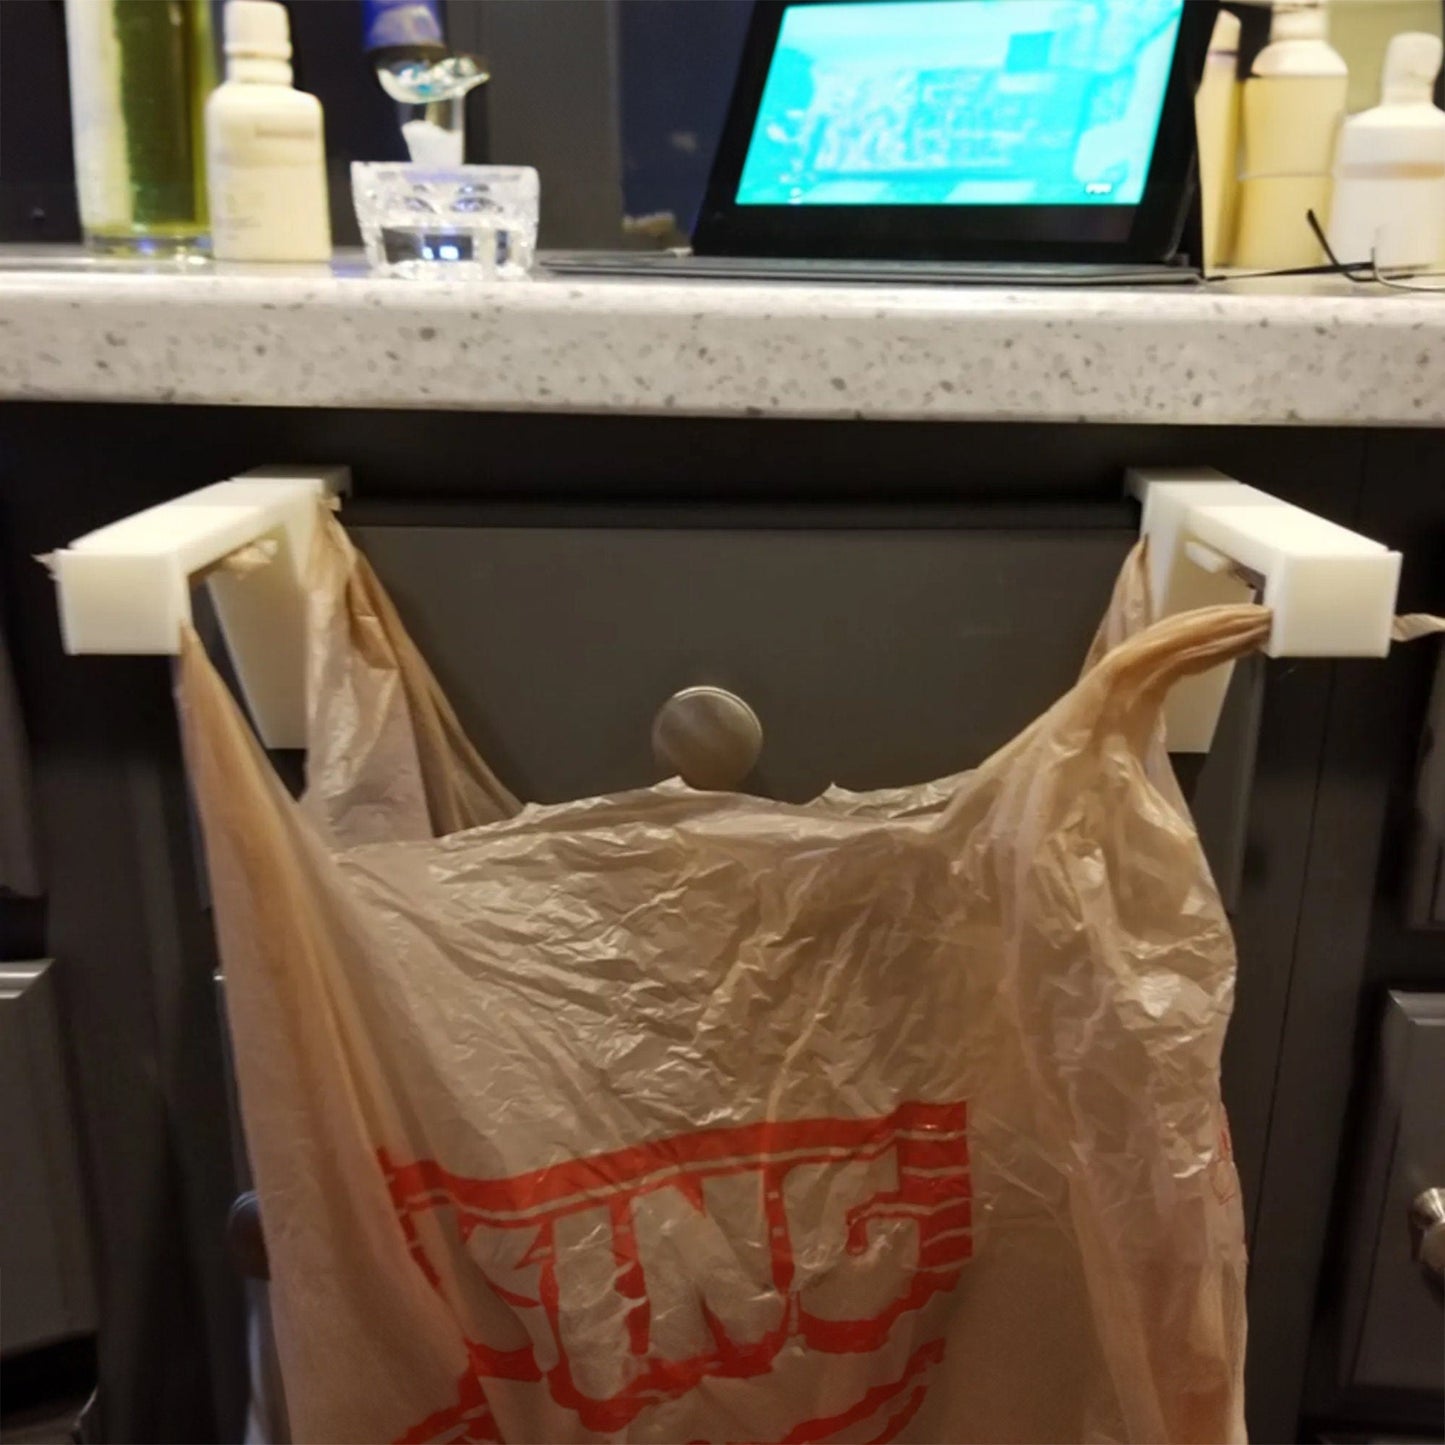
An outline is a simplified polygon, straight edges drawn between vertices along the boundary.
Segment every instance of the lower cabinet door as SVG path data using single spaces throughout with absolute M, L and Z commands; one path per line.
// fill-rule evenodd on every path
M 1439 1392 L 1445 1387 L 1445 1126 L 1445 992 L 1392 992 L 1389 996 L 1375 1060 L 1374 1089 L 1367 1115 L 1363 1181 L 1349 1237 L 1341 1382 L 1346 1388 Z

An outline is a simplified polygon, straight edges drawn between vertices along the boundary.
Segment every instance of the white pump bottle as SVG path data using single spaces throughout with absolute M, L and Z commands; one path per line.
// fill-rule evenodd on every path
M 1407 32 L 1392 37 L 1384 59 L 1381 104 L 1345 121 L 1335 164 L 1335 191 L 1328 233 L 1334 254 L 1345 264 L 1373 259 L 1380 267 L 1429 267 L 1445 261 L 1445 113 L 1434 105 L 1431 92 L 1442 61 L 1442 41 L 1431 33 Z

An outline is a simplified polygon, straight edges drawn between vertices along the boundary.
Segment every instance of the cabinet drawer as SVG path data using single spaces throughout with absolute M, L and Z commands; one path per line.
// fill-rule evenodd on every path
M 546 802 L 648 784 L 662 776 L 649 741 L 655 711 L 677 690 L 704 683 L 730 689 L 756 710 L 765 740 L 748 789 L 793 801 L 812 797 L 833 782 L 856 789 L 918 782 L 971 767 L 1028 723 L 1073 682 L 1135 533 L 1119 526 L 1095 530 L 618 528 L 364 526 L 353 529 L 479 747 L 509 786 L 523 798 Z
M 1445 1186 L 1445 993 L 1390 993 L 1376 1061 L 1375 1088 L 1366 1122 L 1367 1134 L 1360 1202 L 1348 1243 L 1343 1372 L 1345 1386 L 1440 1391 L 1445 1353 L 1445 1316 L 1440 1297 L 1413 1258 L 1409 1213 L 1412 1203 L 1424 1190 Z
M 0 1353 L 17 1352 L 95 1330 L 96 1316 L 78 1164 L 79 1151 L 63 1059 L 60 1019 L 52 961 L 0 963 L 0 1205 Z

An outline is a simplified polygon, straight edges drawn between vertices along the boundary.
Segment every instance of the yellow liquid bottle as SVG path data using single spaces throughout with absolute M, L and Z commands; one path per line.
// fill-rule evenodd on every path
M 208 0 L 65 0 L 76 176 L 83 231 L 92 249 L 127 252 L 181 251 L 205 246 L 208 232 L 203 115 L 205 99 L 216 84 L 216 61 Z

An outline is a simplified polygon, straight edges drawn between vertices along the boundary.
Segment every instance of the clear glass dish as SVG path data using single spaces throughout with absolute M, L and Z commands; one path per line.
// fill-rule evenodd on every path
M 354 206 L 369 264 L 374 273 L 410 279 L 456 278 L 514 280 L 528 277 L 535 259 L 540 190 L 537 170 L 529 167 L 467 165 L 439 168 L 410 164 L 354 162 L 351 169 Z

